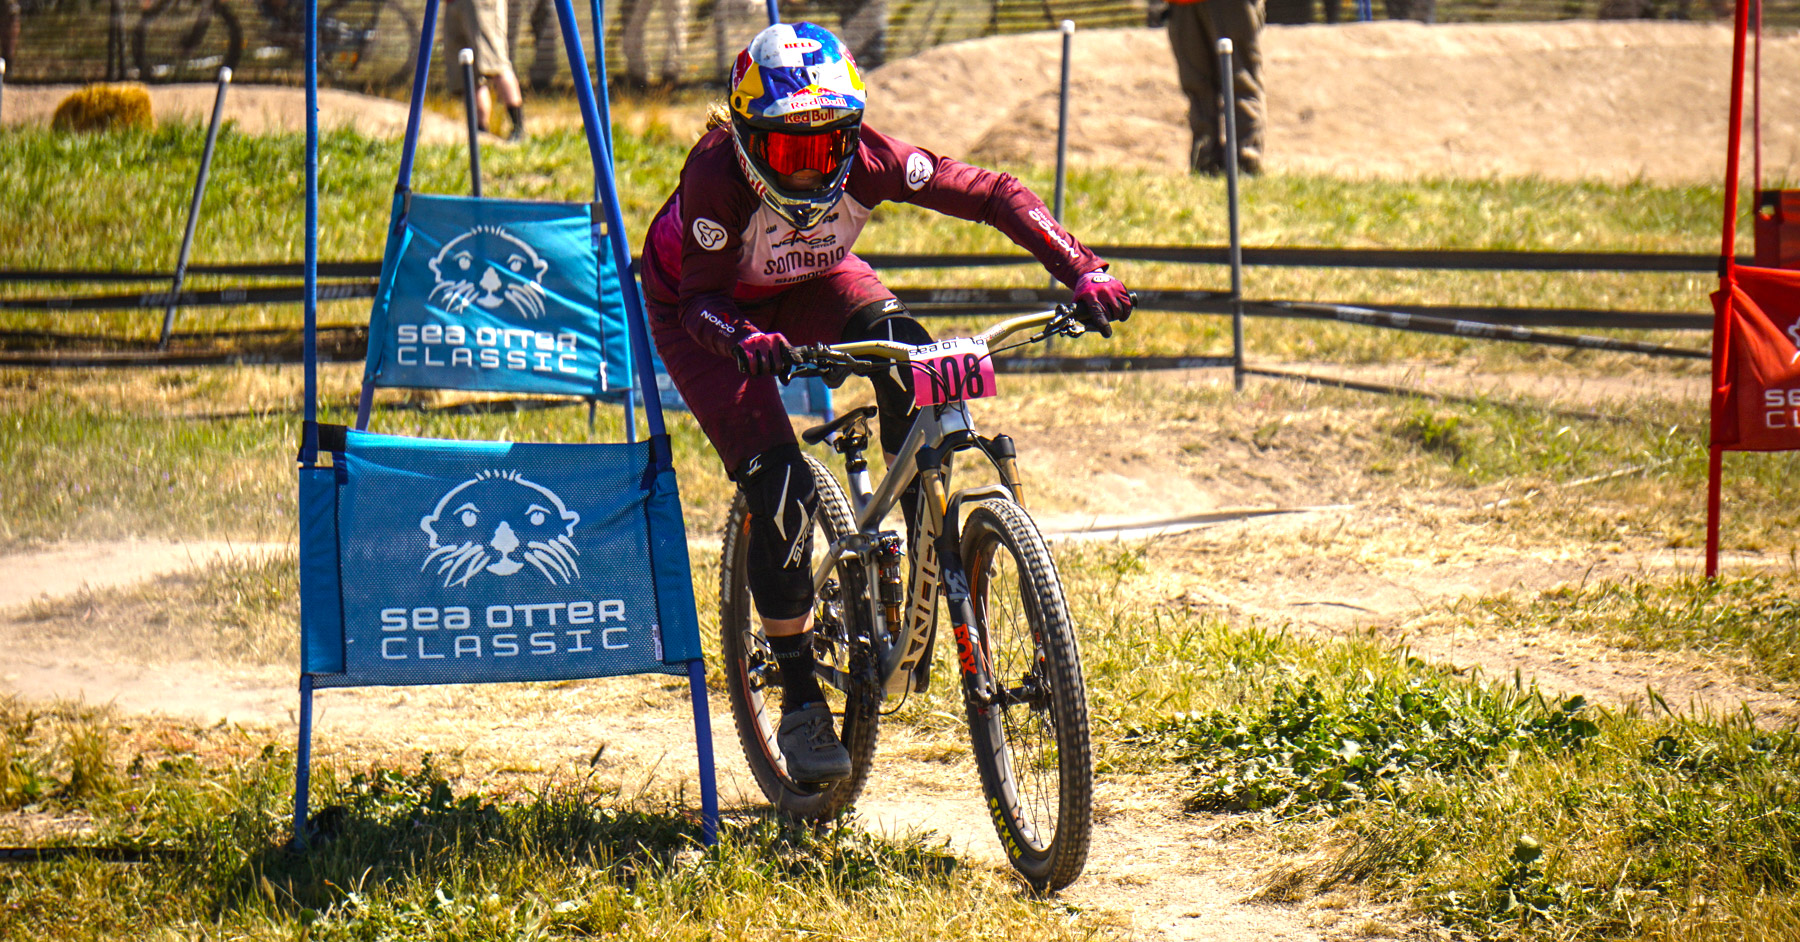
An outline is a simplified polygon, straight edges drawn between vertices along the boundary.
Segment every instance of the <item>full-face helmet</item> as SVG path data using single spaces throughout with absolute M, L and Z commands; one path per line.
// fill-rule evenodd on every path
M 732 135 L 737 155 L 749 184 L 775 212 L 798 229 L 811 229 L 840 200 L 855 156 L 866 99 L 864 83 L 849 51 L 833 33 L 813 23 L 774 24 L 760 32 L 738 56 L 731 71 L 729 101 Z M 797 173 L 807 182 L 816 176 L 803 172 L 816 170 L 817 186 L 806 190 L 792 187 Z

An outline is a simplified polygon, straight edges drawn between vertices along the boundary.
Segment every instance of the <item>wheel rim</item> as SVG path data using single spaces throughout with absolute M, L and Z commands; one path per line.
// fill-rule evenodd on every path
M 1004 543 L 996 539 L 975 566 L 974 600 L 996 692 L 988 706 L 991 727 L 1000 738 L 997 751 L 1004 770 L 1002 786 L 1019 837 L 1038 852 L 1046 850 L 1054 840 L 1060 813 L 1060 757 L 1048 673 L 1036 640 L 1038 614 L 1035 600 L 1023 590 L 1019 560 Z

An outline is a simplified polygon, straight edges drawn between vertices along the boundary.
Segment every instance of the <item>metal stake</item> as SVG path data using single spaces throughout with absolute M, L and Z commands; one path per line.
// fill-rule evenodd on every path
M 228 88 L 233 77 L 230 67 L 222 67 L 218 72 L 216 96 L 190 206 L 173 282 L 160 336 L 158 350 L 166 350 L 171 340 L 180 294 L 182 290 L 194 240 L 199 216 L 214 154 Z
M 1220 38 L 1217 43 L 1220 65 L 1221 86 L 1224 91 L 1224 107 L 1226 146 L 1225 160 L 1227 188 L 1233 343 L 1233 377 L 1235 390 L 1242 391 L 1244 387 L 1244 310 L 1242 283 L 1242 253 L 1240 237 L 1238 143 L 1235 117 L 1236 107 L 1233 62 L 1233 44 L 1229 38 Z
M 464 48 L 459 53 L 458 59 L 464 82 L 464 99 L 468 134 L 471 195 L 479 199 L 482 195 L 482 188 L 480 164 L 480 149 L 476 87 L 475 83 L 474 54 L 472 49 Z
M 307 846 L 306 827 L 308 814 L 312 736 L 314 675 L 302 673 L 299 682 L 299 726 L 296 761 L 296 786 L 294 805 L 293 848 L 303 851 Z
M 1076 24 L 1073 20 L 1065 19 L 1059 24 L 1062 36 L 1059 93 L 1059 112 L 1054 195 L 1052 209 L 1052 216 L 1059 224 L 1063 222 L 1065 202 L 1070 77 L 1071 73 L 1072 39 Z M 1053 347 L 1054 337 L 1045 341 L 1045 354 L 1049 353 Z M 1054 290 L 1060 286 L 1052 275 L 1049 279 L 1049 287 Z

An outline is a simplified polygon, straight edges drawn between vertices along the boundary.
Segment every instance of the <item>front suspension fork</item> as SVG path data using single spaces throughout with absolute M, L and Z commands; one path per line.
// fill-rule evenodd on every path
M 942 469 L 934 466 L 921 471 L 921 495 L 927 509 L 939 522 L 936 546 L 943 596 L 953 626 L 959 669 L 965 679 L 965 689 L 978 708 L 983 710 L 994 701 L 995 690 L 987 646 L 981 636 L 968 578 L 960 552 L 960 532 L 958 524 L 948 513 L 947 497 Z

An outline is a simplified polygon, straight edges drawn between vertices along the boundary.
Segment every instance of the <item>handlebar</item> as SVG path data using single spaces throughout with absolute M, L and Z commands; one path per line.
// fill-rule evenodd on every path
M 834 388 L 850 375 L 871 375 L 886 371 L 896 363 L 910 362 L 915 345 L 889 340 L 867 340 L 828 345 L 813 345 L 793 348 L 793 361 L 787 372 L 790 377 L 820 376 Z M 1073 305 L 1058 305 L 1055 309 L 1012 317 L 973 335 L 991 347 L 1018 333 L 1042 327 L 1042 331 L 1025 343 L 1037 343 L 1056 335 L 1081 336 L 1087 329 L 1073 317 Z

